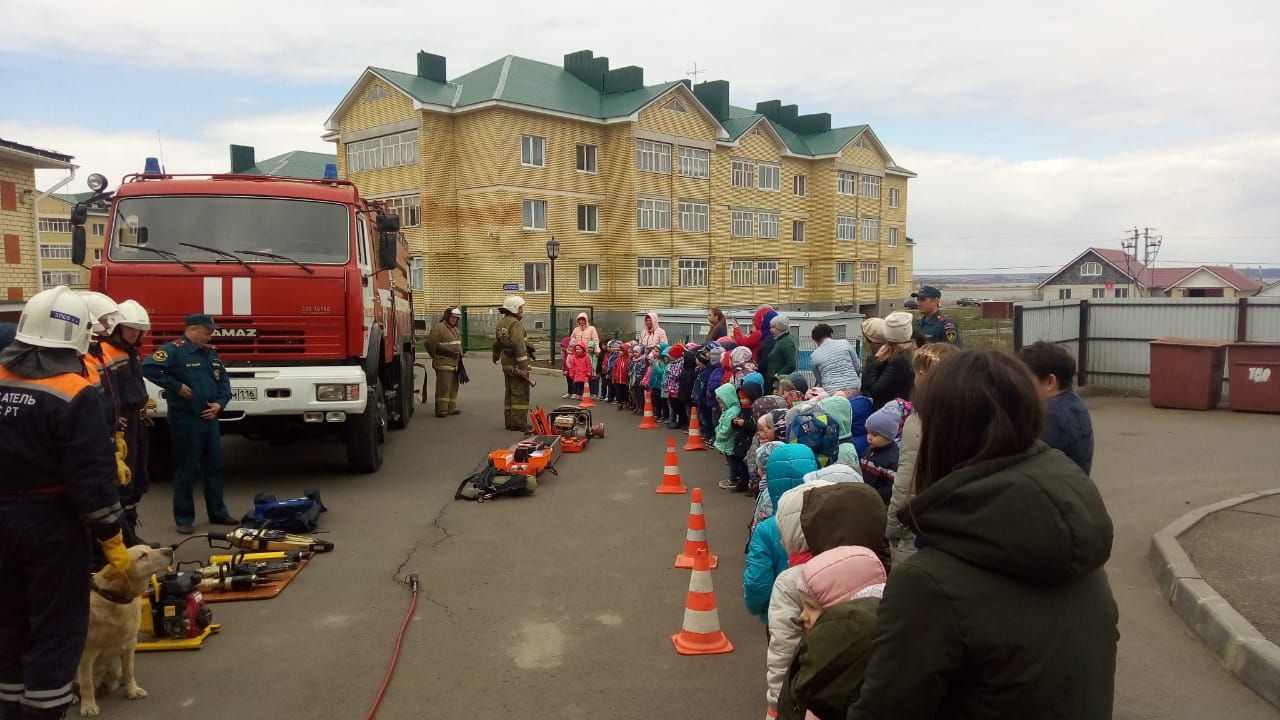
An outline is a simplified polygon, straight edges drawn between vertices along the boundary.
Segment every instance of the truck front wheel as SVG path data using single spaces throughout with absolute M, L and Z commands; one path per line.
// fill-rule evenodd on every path
M 387 410 L 381 380 L 377 380 L 373 385 L 368 386 L 369 396 L 365 412 L 357 416 L 348 416 L 346 423 L 346 444 L 349 468 L 352 472 L 363 473 L 374 473 L 382 466 L 388 421 Z
M 414 411 L 415 402 L 414 383 L 414 371 L 412 363 L 408 359 L 407 355 L 402 354 L 396 362 L 398 381 L 394 399 L 389 418 L 389 425 L 391 429 L 402 429 L 407 427 Z

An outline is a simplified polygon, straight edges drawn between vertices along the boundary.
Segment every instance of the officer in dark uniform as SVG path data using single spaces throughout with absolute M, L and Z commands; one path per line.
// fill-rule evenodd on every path
M 238 521 L 231 517 L 223 499 L 221 440 L 218 416 L 231 400 L 230 382 L 217 351 L 209 345 L 216 326 L 210 315 L 194 314 L 186 317 L 184 337 L 164 344 L 142 363 L 145 378 L 164 390 L 168 408 L 167 421 L 170 427 L 174 468 L 173 493 L 173 511 L 178 533 L 192 534 L 195 515 L 193 488 L 198 478 L 202 480 L 206 509 L 211 525 L 239 525 Z
M 919 330 L 928 343 L 945 342 L 961 347 L 962 343 L 959 336 L 959 329 L 957 323 L 940 312 L 941 291 L 932 285 L 922 285 L 918 291 L 912 293 L 912 297 L 916 299 L 921 316 L 915 323 L 915 327 Z
M 86 526 L 101 546 L 111 572 L 126 573 L 131 561 L 124 545 L 112 445 L 102 427 L 103 408 L 99 395 L 88 380 L 82 358 L 88 347 L 91 320 L 85 301 L 64 285 L 36 294 L 25 307 L 13 342 L 0 353 L 0 720 L 62 718 L 73 700 L 72 684 L 87 635 L 91 584 L 90 546 Z

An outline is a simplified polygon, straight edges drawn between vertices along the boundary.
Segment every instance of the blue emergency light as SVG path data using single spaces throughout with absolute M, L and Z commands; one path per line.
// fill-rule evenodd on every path
M 334 180 L 338 179 L 337 163 L 326 163 L 324 166 L 324 170 L 323 179 L 330 180 Z
M 161 167 L 158 159 L 154 157 L 146 157 L 144 164 L 144 174 L 154 174 L 156 175 L 161 174 Z

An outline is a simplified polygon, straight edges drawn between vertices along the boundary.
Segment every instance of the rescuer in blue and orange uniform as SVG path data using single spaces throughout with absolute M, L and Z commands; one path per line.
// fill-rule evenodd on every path
M 13 342 L 0 353 L 0 720 L 61 718 L 74 699 L 72 683 L 87 635 L 91 584 L 90 533 L 99 543 L 112 572 L 126 573 L 130 564 L 121 527 L 123 511 L 119 500 L 112 446 L 101 422 L 105 411 L 82 358 L 89 345 L 90 313 L 85 301 L 64 285 L 37 293 L 24 307 Z
M 208 314 L 193 314 L 186 317 L 184 336 L 164 344 L 143 362 L 143 372 L 146 378 L 165 391 L 168 411 L 167 420 L 171 434 L 174 470 L 173 491 L 173 511 L 178 533 L 192 534 L 195 515 L 193 488 L 197 480 L 202 480 L 206 510 L 211 524 L 232 526 L 240 524 L 230 514 L 223 499 L 221 441 L 218 414 L 226 408 L 232 397 L 229 379 L 216 351 L 210 344 L 216 325 Z

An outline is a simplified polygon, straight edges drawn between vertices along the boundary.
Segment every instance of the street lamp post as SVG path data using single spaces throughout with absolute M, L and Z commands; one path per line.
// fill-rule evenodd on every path
M 560 242 L 553 236 L 546 244 L 546 255 L 550 262 L 550 357 L 553 367 L 556 357 L 557 337 L 555 290 L 555 263 L 560 255 Z

